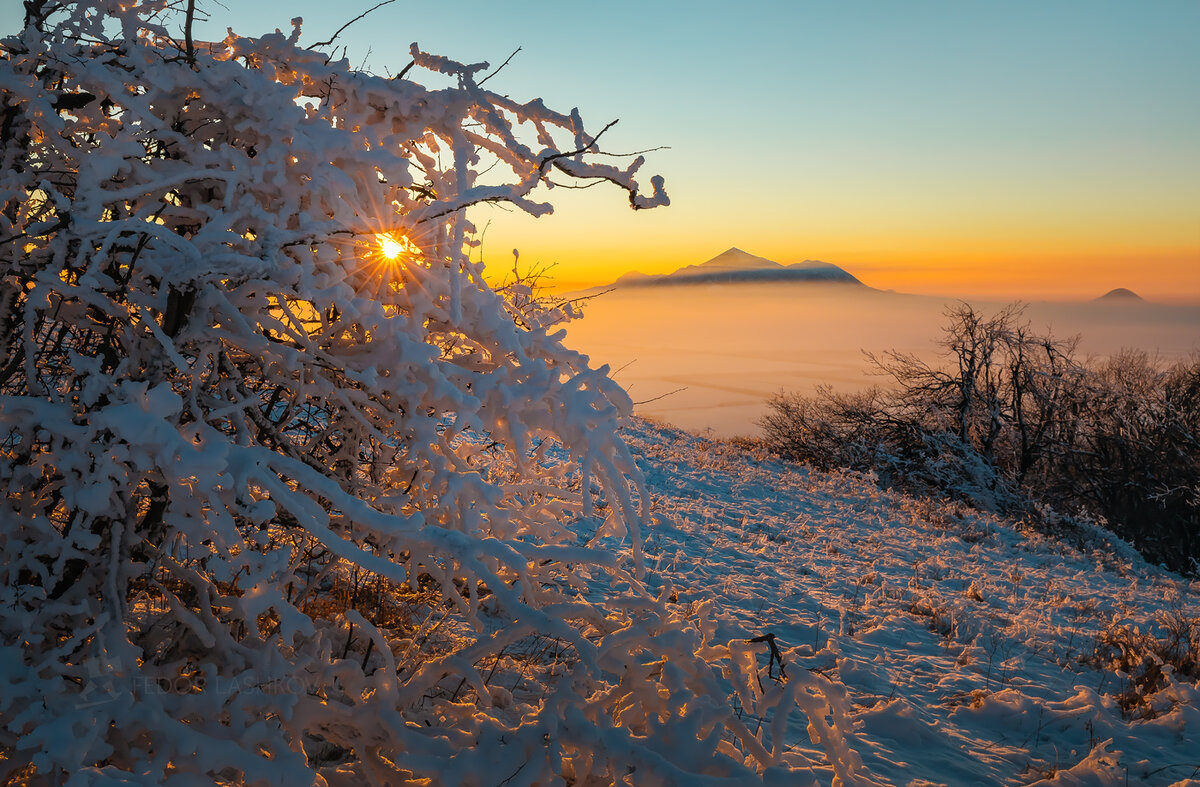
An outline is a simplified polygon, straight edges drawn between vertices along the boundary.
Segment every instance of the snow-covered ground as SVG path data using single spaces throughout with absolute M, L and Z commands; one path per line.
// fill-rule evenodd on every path
M 1163 614 L 1182 621 L 1200 615 L 1196 594 L 1200 586 L 1146 564 L 1123 544 L 1105 544 L 1101 534 L 1082 538 L 1093 546 L 1076 547 L 986 515 L 879 490 L 861 476 L 819 473 L 649 422 L 635 421 L 626 434 L 648 479 L 656 521 L 647 550 L 655 582 L 671 583 L 679 605 L 696 605 L 711 599 L 720 641 L 774 634 L 790 671 L 812 670 L 847 688 L 852 710 L 848 741 L 873 779 L 891 784 L 1064 784 L 1200 784 L 1200 692 L 1194 684 L 1166 677 L 1167 686 L 1125 714 L 1116 699 L 1130 684 L 1113 662 L 1097 664 L 1097 646 L 1161 632 Z M 808 740 L 803 713 L 791 713 L 786 745 L 821 763 L 825 755 Z M 830 784 L 834 772 L 817 767 L 816 783 Z M 760 644 L 759 667 L 768 667 L 766 644 Z

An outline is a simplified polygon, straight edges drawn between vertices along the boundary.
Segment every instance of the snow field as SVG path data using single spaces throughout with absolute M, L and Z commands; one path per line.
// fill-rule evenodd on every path
M 1200 695 L 1195 684 L 1167 675 L 1164 687 L 1125 712 L 1118 697 L 1136 689 L 1117 664 L 1099 662 L 1106 631 L 1161 632 L 1163 615 L 1185 620 L 1200 615 L 1195 585 L 1144 563 L 1123 544 L 1105 544 L 1092 533 L 1077 547 L 964 508 L 881 491 L 862 476 L 819 473 L 643 421 L 630 428 L 627 437 L 647 478 L 656 519 L 646 552 L 652 574 L 671 587 L 680 604 L 706 607 L 717 621 L 716 641 L 748 639 L 773 632 L 792 675 L 807 669 L 847 691 L 850 727 L 839 731 L 866 769 L 858 778 L 896 784 L 1024 784 L 1046 779 L 1055 784 L 1170 784 L 1200 775 Z M 793 713 L 783 734 L 786 748 L 819 763 L 825 758 L 805 732 L 803 714 Z M 767 645 L 753 645 L 763 685 L 769 688 Z M 815 784 L 832 783 L 833 768 L 818 764 L 809 771 Z M 770 716 L 761 722 L 766 746 L 782 729 Z

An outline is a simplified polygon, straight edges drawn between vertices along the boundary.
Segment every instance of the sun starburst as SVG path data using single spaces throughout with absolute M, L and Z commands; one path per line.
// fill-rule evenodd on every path
M 394 263 L 406 259 L 412 259 L 419 255 L 419 249 L 405 236 L 393 233 L 381 233 L 376 236 L 379 254 L 386 260 Z

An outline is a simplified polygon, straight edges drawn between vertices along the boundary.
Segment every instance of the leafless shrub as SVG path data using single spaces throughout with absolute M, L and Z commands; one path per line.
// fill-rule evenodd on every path
M 965 302 L 947 310 L 948 321 L 940 342 L 945 362 L 938 367 L 910 354 L 893 351 L 867 358 L 891 385 L 845 394 L 824 386 L 811 396 L 781 393 L 769 402 L 769 413 L 760 420 L 766 445 L 784 457 L 823 469 L 842 467 L 874 473 L 882 486 L 896 486 L 912 493 L 965 501 L 978 508 L 1017 515 L 1044 532 L 1068 539 L 1078 527 L 1070 514 L 1081 513 L 1101 522 L 1152 560 L 1184 573 L 1196 573 L 1200 556 L 1200 359 L 1168 365 L 1139 352 L 1125 351 L 1108 360 L 1085 362 L 1076 357 L 1077 340 L 1038 334 L 1021 321 L 1021 308 L 1014 304 L 987 318 Z

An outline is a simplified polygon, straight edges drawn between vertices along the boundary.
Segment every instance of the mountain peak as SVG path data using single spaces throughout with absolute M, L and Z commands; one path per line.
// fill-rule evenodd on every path
M 744 251 L 736 247 L 732 247 L 724 252 L 700 264 L 686 266 L 676 271 L 672 275 L 690 275 L 698 273 L 711 273 L 719 271 L 736 271 L 770 269 L 777 269 L 783 267 L 779 263 Z
M 1118 287 L 1095 299 L 1097 301 L 1119 301 L 1126 302 L 1143 301 L 1144 299 L 1134 292 L 1126 288 Z
M 730 248 L 705 262 L 685 266 L 665 275 L 646 275 L 633 271 L 620 276 L 612 285 L 624 287 L 637 287 L 666 285 L 728 283 L 801 282 L 843 283 L 863 286 L 859 280 L 838 266 L 818 260 L 807 260 L 786 265 L 747 252 L 737 247 Z

